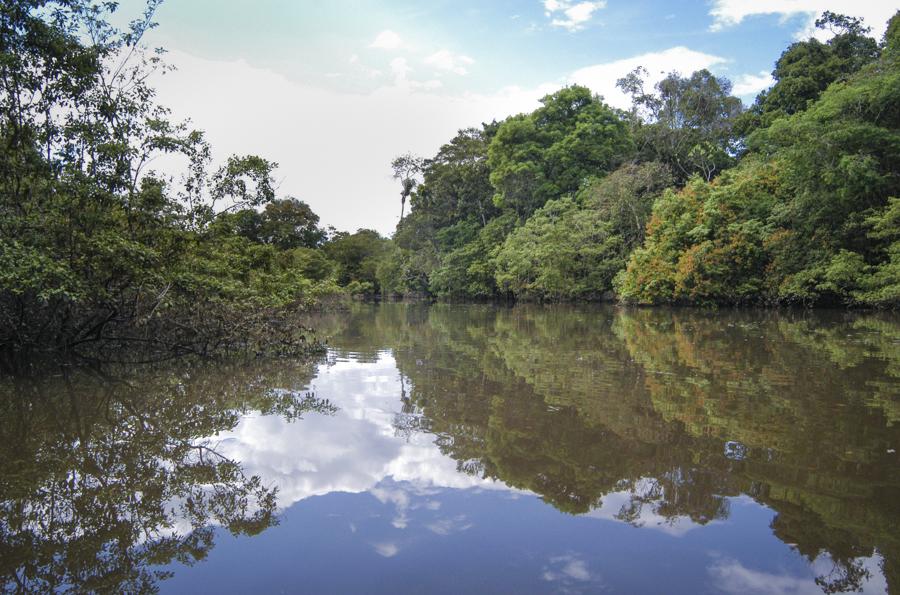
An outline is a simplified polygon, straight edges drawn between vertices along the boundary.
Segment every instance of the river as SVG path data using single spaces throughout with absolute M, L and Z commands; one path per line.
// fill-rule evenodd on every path
M 900 316 L 835 311 L 632 309 L 607 306 L 382 305 L 319 316 L 312 322 L 328 341 L 328 352 L 311 361 L 259 360 L 212 364 L 189 361 L 142 367 L 62 367 L 35 378 L 0 381 L 0 572 L 4 591 L 76 590 L 197 593 L 596 592 L 633 593 L 900 593 Z

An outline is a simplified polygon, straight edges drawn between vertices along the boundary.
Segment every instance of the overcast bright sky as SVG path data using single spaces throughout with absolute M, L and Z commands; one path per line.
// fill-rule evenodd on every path
M 178 68 L 158 81 L 159 100 L 206 132 L 219 160 L 233 153 L 255 153 L 278 162 L 279 193 L 305 200 L 325 223 L 350 232 L 365 226 L 390 235 L 400 215 L 399 185 L 391 179 L 391 157 L 408 150 L 429 157 L 459 129 L 536 108 L 538 98 L 569 83 L 588 85 L 613 105 L 625 107 L 625 100 L 615 87 L 616 79 L 641 64 L 655 77 L 674 70 L 687 74 L 702 67 L 730 78 L 746 104 L 769 83 L 773 63 L 788 44 L 811 33 L 814 17 L 825 9 L 864 18 L 879 40 L 897 5 L 893 0 L 683 0 L 599 0 L 166 0 L 156 15 L 160 25 L 148 40 L 169 50 L 168 61 Z M 133 18 L 143 3 L 138 0 L 124 0 L 118 18 Z

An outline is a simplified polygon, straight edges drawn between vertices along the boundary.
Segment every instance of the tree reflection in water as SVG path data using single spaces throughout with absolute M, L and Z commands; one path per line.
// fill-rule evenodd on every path
M 757 311 L 633 310 L 603 307 L 384 306 L 327 315 L 313 325 L 333 336 L 331 361 L 376 362 L 389 350 L 402 377 L 393 416 L 396 437 L 414 442 L 423 432 L 463 472 L 533 492 L 562 512 L 614 518 L 637 526 L 661 523 L 676 533 L 681 525 L 710 525 L 730 518 L 735 498 L 751 498 L 775 511 L 770 530 L 815 565 L 823 592 L 852 591 L 865 585 L 877 559 L 890 590 L 900 590 L 900 400 L 900 325 L 892 315 Z M 333 405 L 306 392 L 315 365 L 283 361 L 102 372 L 64 368 L 37 381 L 0 380 L 0 569 L 3 591 L 91 590 L 152 591 L 167 573 L 159 569 L 174 560 L 188 565 L 207 556 L 217 526 L 237 534 L 256 534 L 275 523 L 275 490 L 217 451 L 216 435 L 233 429 L 245 414 L 256 411 L 294 420 L 309 412 L 333 413 Z
M 816 580 L 826 593 L 858 590 L 869 574 L 860 559 L 878 555 L 890 589 L 900 589 L 900 470 L 894 451 L 900 443 L 900 326 L 894 316 L 820 312 L 716 311 L 518 306 L 514 308 L 439 306 L 384 306 L 360 312 L 346 335 L 336 327 L 337 344 L 362 352 L 390 346 L 408 386 L 408 404 L 395 422 L 398 432 L 431 431 L 442 451 L 455 459 L 460 471 L 502 481 L 511 486 L 531 490 L 562 511 L 580 515 L 600 508 L 605 497 L 628 495 L 615 517 L 638 526 L 651 516 L 673 524 L 683 518 L 701 524 L 728 518 L 730 497 L 745 495 L 777 511 L 771 530 L 812 562 L 827 555 L 834 567 Z
M 258 363 L 208 366 L 183 362 L 177 369 L 95 370 L 61 368 L 39 379 L 0 381 L 0 572 L 3 592 L 89 591 L 152 592 L 168 573 L 157 568 L 174 560 L 188 565 L 204 558 L 213 546 L 214 526 L 223 526 L 233 534 L 255 534 L 276 523 L 276 490 L 264 484 L 260 477 L 244 475 L 240 463 L 218 454 L 214 435 L 234 427 L 245 412 L 258 411 L 296 419 L 308 412 L 330 413 L 334 407 L 305 391 L 313 366 L 281 361 L 268 365 Z

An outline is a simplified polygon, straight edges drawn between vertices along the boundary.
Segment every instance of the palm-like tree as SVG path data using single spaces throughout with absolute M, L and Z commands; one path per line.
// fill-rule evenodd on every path
M 414 190 L 418 183 L 417 177 L 421 171 L 423 166 L 423 158 L 407 153 L 395 158 L 392 162 L 393 178 L 401 181 L 402 186 L 401 195 L 401 221 L 405 213 L 405 205 L 407 200 Z

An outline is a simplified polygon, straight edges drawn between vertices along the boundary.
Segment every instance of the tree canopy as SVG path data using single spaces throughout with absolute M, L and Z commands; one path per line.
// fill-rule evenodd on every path
M 460 299 L 508 298 L 544 300 L 617 298 L 644 303 L 790 303 L 890 307 L 898 305 L 897 178 L 900 91 L 898 87 L 897 16 L 890 21 L 883 42 L 874 40 L 862 20 L 826 11 L 815 24 L 833 35 L 825 43 L 813 38 L 790 45 L 774 65 L 774 84 L 745 110 L 728 80 L 704 69 L 690 74 L 670 73 L 648 90 L 646 69 L 637 68 L 616 83 L 633 100 L 630 110 L 614 110 L 584 87 L 571 86 L 544 97 L 536 111 L 461 132 L 432 159 L 425 159 L 421 181 L 411 196 L 412 212 L 397 229 L 379 273 L 383 292 Z

